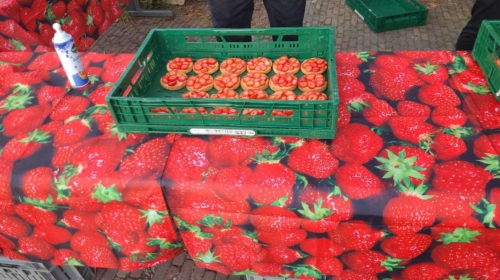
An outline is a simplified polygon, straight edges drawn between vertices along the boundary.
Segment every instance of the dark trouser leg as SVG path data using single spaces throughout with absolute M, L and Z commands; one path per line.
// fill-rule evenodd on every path
M 269 17 L 270 27 L 303 27 L 303 22 L 306 4 L 306 0 L 264 0 L 264 4 Z M 282 39 L 285 41 L 297 41 L 299 37 L 295 36 L 286 36 Z M 273 40 L 276 40 L 277 38 L 273 36 Z
M 459 37 L 456 44 L 456 50 L 472 50 L 476 39 L 478 34 L 479 29 L 483 20 L 489 20 L 500 19 L 500 0 L 476 0 L 476 1 L 472 9 L 472 16 L 470 20 L 464 28 Z
M 211 17 L 214 28 L 251 28 L 251 21 L 254 9 L 254 4 L 253 0 L 208 0 L 209 8 L 211 13 Z M 251 36 L 230 36 L 228 37 L 223 37 L 229 42 L 251 42 Z M 220 38 L 216 38 L 220 41 Z

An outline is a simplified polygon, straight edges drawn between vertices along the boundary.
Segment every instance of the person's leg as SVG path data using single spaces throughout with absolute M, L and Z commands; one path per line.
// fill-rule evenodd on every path
M 476 0 L 476 1 L 472 9 L 472 14 L 471 18 L 460 34 L 455 47 L 457 51 L 458 50 L 472 50 L 480 28 L 481 24 L 483 20 L 489 20 L 500 19 L 500 0 Z
M 302 27 L 305 11 L 306 4 L 306 0 L 264 0 L 264 4 L 269 17 L 270 27 Z M 298 40 L 297 36 L 286 36 L 282 39 L 285 41 L 296 41 Z M 274 41 L 278 38 L 273 37 Z
M 251 28 L 251 21 L 254 9 L 254 4 L 253 0 L 208 0 L 209 9 L 211 13 L 211 17 L 214 28 Z M 251 42 L 251 36 L 231 36 L 229 37 L 225 37 L 226 41 L 231 42 Z M 221 38 L 217 38 L 219 42 Z

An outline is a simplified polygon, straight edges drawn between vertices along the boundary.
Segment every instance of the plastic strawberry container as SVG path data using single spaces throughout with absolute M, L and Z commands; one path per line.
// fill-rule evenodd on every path
M 500 101 L 500 20 L 495 21 L 483 21 L 478 34 L 472 53 L 474 59 L 480 66 L 487 79 L 491 92 L 493 92 L 496 99 Z
M 337 111 L 339 102 L 335 58 L 334 27 L 313 27 L 307 28 L 201 29 L 152 29 L 128 67 L 107 96 L 108 107 L 119 129 L 124 132 L 153 133 L 174 133 L 198 135 L 291 136 L 306 138 L 331 139 L 335 137 L 337 122 Z M 166 91 L 160 84 L 160 78 L 166 74 L 166 65 L 168 60 L 178 57 L 190 57 L 194 60 L 211 57 L 220 63 L 227 58 L 238 57 L 246 61 L 256 57 L 266 57 L 273 60 L 285 55 L 296 58 L 301 62 L 307 59 L 318 57 L 327 60 L 327 70 L 324 74 L 329 87 L 323 92 L 328 96 L 328 100 L 314 101 L 296 101 L 233 99 L 185 99 L 180 96 L 188 90 Z M 215 36 L 246 36 L 254 36 L 253 42 L 237 43 L 215 42 Z M 298 41 L 282 41 L 284 35 L 298 35 Z M 219 108 L 231 108 L 231 114 L 223 115 L 215 113 L 223 112 Z M 248 112 L 266 112 L 261 115 L 249 115 Z M 278 116 L 275 112 L 287 112 L 285 116 Z M 208 94 L 213 95 L 218 90 L 212 89 Z M 274 92 L 269 88 L 265 91 L 270 95 Z M 217 77 L 221 71 L 217 71 L 211 77 Z M 270 36 L 277 36 L 277 40 L 273 42 Z M 296 75 L 299 79 L 303 74 L 299 71 Z M 240 86 L 236 91 L 240 94 L 243 90 Z M 276 74 L 272 70 L 267 77 Z M 188 77 L 196 74 L 190 71 Z M 294 92 L 300 94 L 298 87 Z M 247 71 L 239 76 L 245 76 Z

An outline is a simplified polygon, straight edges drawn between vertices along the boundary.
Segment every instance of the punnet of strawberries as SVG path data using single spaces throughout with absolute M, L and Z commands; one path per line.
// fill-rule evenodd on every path
M 340 101 L 337 137 L 329 141 L 283 137 L 200 136 L 124 134 L 118 130 L 106 106 L 105 97 L 133 56 L 87 53 L 83 58 L 93 83 L 80 90 L 70 89 L 58 62 L 51 62 L 49 53 L 0 53 L 0 110 L 2 123 L 0 169 L 0 247 L 4 256 L 17 259 L 130 270 L 151 266 L 165 261 L 186 250 L 198 266 L 225 274 L 246 274 L 303 279 L 500 279 L 500 181 L 500 105 L 489 91 L 484 75 L 468 52 L 407 52 L 339 53 L 336 58 Z M 212 109 L 192 108 L 210 114 L 233 114 L 228 107 Z
M 102 35 L 121 15 L 123 11 L 130 1 L 126 0 L 7 0 L 0 2 L 0 52 L 25 51 L 33 51 L 37 52 L 54 51 L 52 40 L 55 32 L 52 28 L 52 24 L 56 22 L 60 23 L 64 31 L 72 35 L 79 51 L 84 52 L 88 51 L 98 37 Z

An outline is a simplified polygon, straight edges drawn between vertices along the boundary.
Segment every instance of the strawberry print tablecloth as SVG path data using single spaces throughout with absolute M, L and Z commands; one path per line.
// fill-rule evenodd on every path
M 133 56 L 128 54 L 118 56 L 87 53 L 82 59 L 92 84 L 81 90 L 70 89 L 57 56 L 53 53 L 3 52 L 0 56 L 0 96 L 1 128 L 0 145 L 1 149 L 0 170 L 0 246 L 3 255 L 15 259 L 50 262 L 57 265 L 67 264 L 133 270 L 154 265 L 172 258 L 182 251 L 182 246 L 169 216 L 161 190 L 160 181 L 172 142 L 164 135 L 122 134 L 116 129 L 112 118 L 105 105 L 105 97 Z
M 4 255 L 13 258 L 130 270 L 162 262 L 186 250 L 199 266 L 226 274 L 252 274 L 310 279 L 500 279 L 500 210 L 499 162 L 500 148 L 500 105 L 489 91 L 483 75 L 468 52 L 430 52 L 360 53 L 339 53 L 336 58 L 340 99 L 338 130 L 335 140 L 321 141 L 312 139 L 276 138 L 194 137 L 190 136 L 125 134 L 118 132 L 106 108 L 104 97 L 132 58 L 129 54 L 113 55 L 89 53 L 82 58 L 93 83 L 82 90 L 70 89 L 54 53 L 0 53 L 0 109 L 2 122 L 0 172 L 0 246 Z
M 103 0 L 99 1 L 93 0 L 0 0 L 0 51 L 35 51 L 39 52 L 54 51 L 52 40 L 54 33 L 51 25 L 56 22 L 62 24 L 62 29 L 73 36 L 79 51 L 86 52 L 103 32 L 118 19 L 129 2 L 128 0 Z

